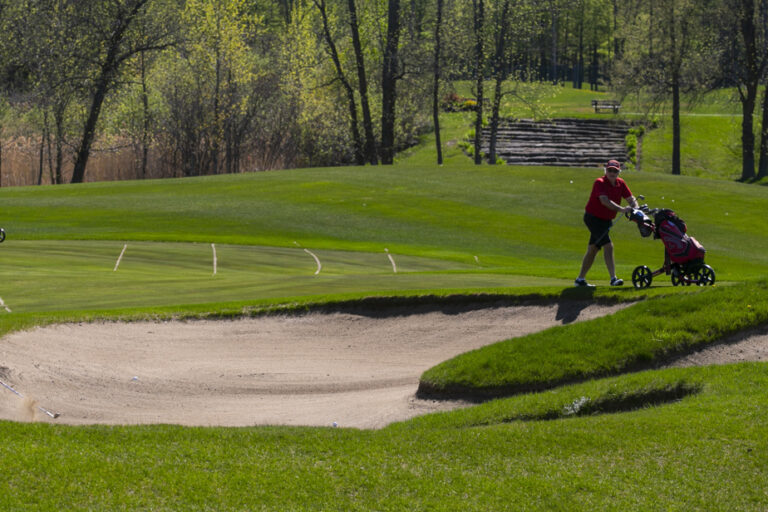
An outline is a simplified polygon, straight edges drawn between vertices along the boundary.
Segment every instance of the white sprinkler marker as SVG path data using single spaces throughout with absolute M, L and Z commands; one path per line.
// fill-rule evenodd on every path
M 114 268 L 113 271 L 117 271 L 119 266 L 127 247 L 127 244 L 125 244 L 117 260 Z
M 391 263 L 393 270 L 394 273 L 397 273 L 397 269 L 396 264 L 392 255 L 390 254 L 388 249 L 386 248 L 385 247 L 385 252 L 386 252 L 389 259 Z
M 217 255 L 215 245 L 214 243 L 211 243 L 211 246 L 213 254 L 213 275 L 217 275 Z
M 318 275 L 321 271 L 322 267 L 321 263 L 318 257 L 313 253 L 307 249 L 305 247 L 304 251 L 313 257 L 317 265 L 317 269 L 314 274 L 314 275 Z
M 2 298 L 0 298 L 0 307 L 4 308 L 8 313 L 10 313 L 12 312 L 10 308 L 5 304 Z

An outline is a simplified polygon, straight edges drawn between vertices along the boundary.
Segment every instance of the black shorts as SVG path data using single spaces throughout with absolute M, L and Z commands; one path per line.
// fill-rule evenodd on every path
M 599 248 L 611 242 L 609 235 L 609 231 L 614 221 L 599 218 L 589 213 L 585 212 L 583 220 L 590 232 L 589 244 L 597 246 Z

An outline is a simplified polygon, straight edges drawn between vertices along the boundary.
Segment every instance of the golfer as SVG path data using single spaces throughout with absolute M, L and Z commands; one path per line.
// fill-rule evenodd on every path
M 621 170 L 621 164 L 616 160 L 609 160 L 604 169 L 604 176 L 595 180 L 591 194 L 585 208 L 584 221 L 590 232 L 590 237 L 588 247 L 583 259 L 579 275 L 575 281 L 575 286 L 588 287 L 594 287 L 585 278 L 598 252 L 602 249 L 606 266 L 610 276 L 610 286 L 622 286 L 624 281 L 616 276 L 612 241 L 609 236 L 609 232 L 617 213 L 630 212 L 639 205 L 624 180 L 618 177 Z M 622 198 L 627 200 L 629 206 L 621 207 Z

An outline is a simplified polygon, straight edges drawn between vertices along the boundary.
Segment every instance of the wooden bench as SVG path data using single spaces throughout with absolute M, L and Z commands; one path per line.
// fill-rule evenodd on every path
M 620 102 L 616 100 L 600 100 L 594 99 L 591 103 L 597 114 L 601 110 L 612 110 L 614 114 L 618 113 L 621 106 Z

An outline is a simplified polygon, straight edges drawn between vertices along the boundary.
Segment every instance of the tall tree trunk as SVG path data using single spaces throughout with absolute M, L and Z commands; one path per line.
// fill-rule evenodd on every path
M 83 129 L 83 133 L 75 161 L 71 183 L 83 183 L 86 167 L 95 135 L 96 127 L 105 98 L 111 84 L 118 71 L 121 61 L 118 55 L 126 32 L 128 28 L 140 10 L 148 0 L 137 0 L 131 5 L 129 10 L 113 22 L 114 29 L 106 45 L 107 52 L 104 60 L 101 65 L 99 75 L 95 81 L 88 115 Z
M 42 176 L 44 169 L 45 142 L 47 135 L 47 118 L 46 121 L 40 141 L 39 152 L 39 157 L 38 182 L 39 186 L 42 182 Z M 47 111 L 45 116 L 47 117 Z
M 753 119 L 757 93 L 757 87 L 748 86 L 746 94 L 741 96 L 742 106 L 742 170 L 741 181 L 747 181 L 755 178 L 755 165 L 754 150 L 755 146 L 754 127 Z
M 757 176 L 758 179 L 768 177 L 768 86 L 766 86 L 763 91 L 762 110 L 762 125 L 760 147 L 760 154 L 758 171 Z
M 215 46 L 215 74 L 213 112 L 213 128 L 214 132 L 212 137 L 211 146 L 211 168 L 213 174 L 219 174 L 219 159 L 221 136 L 221 118 L 220 120 L 221 87 L 222 79 L 221 74 L 222 68 L 220 47 L 218 41 Z M 217 17 L 217 34 L 220 30 L 220 19 Z M 201 172 L 210 173 L 201 169 Z
M 590 90 L 598 91 L 598 69 L 599 61 L 597 44 L 595 42 L 592 47 L 592 51 L 591 53 L 592 57 L 590 67 Z M 595 33 L 595 39 L 598 37 Z
M 87 162 L 89 158 L 91 149 L 95 136 L 95 130 L 111 77 L 111 70 L 104 69 L 101 76 L 97 82 L 92 98 L 88 116 L 85 123 L 81 140 L 75 161 L 71 183 L 82 183 L 84 179 Z
M 433 121 L 434 125 L 436 142 L 437 164 L 442 166 L 443 162 L 439 116 L 439 90 L 440 68 L 441 38 L 442 15 L 443 5 L 443 0 L 437 0 L 437 7 L 435 31 L 435 46 L 433 72 L 434 72 L 433 91 Z
M 53 184 L 59 184 L 63 183 L 63 178 L 62 174 L 63 168 L 63 149 L 65 140 L 64 127 L 64 118 L 66 109 L 65 105 L 60 105 L 54 112 L 54 118 L 56 130 L 55 168 L 51 176 Z
M 758 65 L 756 30 L 754 19 L 754 0 L 742 0 L 740 16 L 741 16 L 740 25 L 745 51 L 745 74 L 744 87 L 746 91 L 739 89 L 742 106 L 742 181 L 752 180 L 755 176 L 754 139 L 753 124 L 754 109 L 756 102 L 758 87 L 762 72 Z
M 490 164 L 495 164 L 497 158 L 496 151 L 501 101 L 503 94 L 503 83 L 507 78 L 505 57 L 507 45 L 507 33 L 508 23 L 507 19 L 509 10 L 509 0 L 505 0 L 502 6 L 501 14 L 498 19 L 498 26 L 496 36 L 496 45 L 494 57 L 494 67 L 495 85 L 491 119 L 489 149 L 488 160 Z
M 483 42 L 484 20 L 484 0 L 474 0 L 474 28 L 476 40 L 476 56 L 475 75 L 477 95 L 474 147 L 474 163 L 478 165 L 482 163 L 482 154 L 481 150 L 482 140 L 482 128 L 484 96 L 483 92 L 484 80 L 484 46 Z
M 582 90 L 584 78 L 584 2 L 580 5 L 582 6 L 578 28 L 578 46 L 577 69 L 577 88 Z
M 146 73 L 145 58 L 143 50 L 140 54 L 140 74 L 142 90 L 141 97 L 142 101 L 143 115 L 142 132 L 141 137 L 142 151 L 140 167 L 140 177 L 145 180 L 147 170 L 150 123 L 150 117 Z
M 677 36 L 677 22 L 675 8 L 675 2 L 674 0 L 669 4 L 670 51 L 672 59 L 671 71 L 672 103 L 673 131 L 672 158 L 672 175 L 681 175 L 680 136 L 680 75 L 682 66 L 679 46 Z
M 381 163 L 387 165 L 391 165 L 394 159 L 395 123 L 396 87 L 398 68 L 398 50 L 400 27 L 400 0 L 388 0 L 388 16 L 387 37 L 385 47 L 382 78 L 382 128 Z
M 490 134 L 489 147 L 488 162 L 491 164 L 495 164 L 497 159 L 497 147 L 498 129 L 500 121 L 500 107 L 501 99 L 503 94 L 502 87 L 505 77 L 498 75 L 495 79 L 494 99 L 492 105 L 492 111 L 490 127 Z
M 359 26 L 355 0 L 348 0 L 348 7 L 350 15 L 350 25 L 358 79 L 358 89 L 360 96 L 365 142 L 363 153 L 365 160 L 372 165 L 378 165 L 378 158 L 372 120 L 369 103 L 369 97 L 367 83 L 367 77 L 365 69 L 364 56 L 362 50 L 359 33 Z
M 618 34 L 618 0 L 612 0 L 613 14 L 613 28 L 612 32 L 613 44 L 613 63 L 615 64 L 619 59 L 621 57 L 620 52 L 620 42 L 618 37 L 615 36 Z
M 558 17 L 557 6 L 555 5 L 553 0 L 550 1 L 552 19 L 551 30 L 551 52 L 552 50 L 551 63 L 552 69 L 551 74 L 551 78 L 553 85 L 558 83 L 558 25 Z
M 48 148 L 49 163 L 51 154 L 50 149 L 51 149 L 50 138 L 50 131 L 48 123 L 48 109 L 46 108 L 44 112 L 43 127 L 43 134 L 41 140 L 40 158 L 39 167 L 39 171 L 37 181 L 38 186 L 42 184 L 42 179 L 44 171 L 44 151 L 43 153 L 44 144 L 47 144 Z
M 350 128 L 353 140 L 355 161 L 357 165 L 364 165 L 365 161 L 365 157 L 359 130 L 357 114 L 357 106 L 354 91 L 343 70 L 336 46 L 331 34 L 328 20 L 325 0 L 315 0 L 315 5 L 319 10 L 323 24 L 323 31 L 330 54 L 336 70 L 337 76 L 343 87 L 347 96 L 350 119 Z
M 673 84 L 672 88 L 673 100 L 673 134 L 672 175 L 681 175 L 681 162 L 680 135 L 681 131 L 680 120 L 680 96 L 679 75 L 679 71 L 675 71 L 673 75 Z

